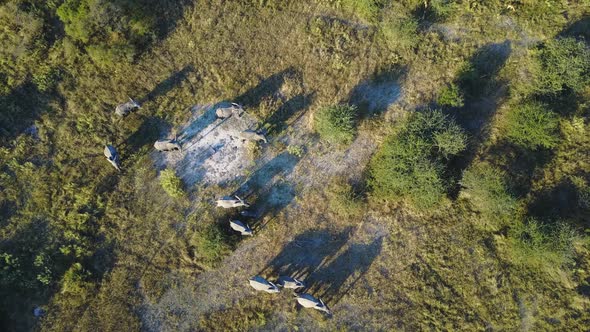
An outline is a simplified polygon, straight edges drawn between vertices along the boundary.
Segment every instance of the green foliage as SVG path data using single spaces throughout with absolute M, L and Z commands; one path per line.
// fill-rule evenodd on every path
M 520 146 L 534 150 L 541 148 L 552 148 L 556 146 L 560 140 L 559 127 L 559 120 L 557 115 L 546 108 L 543 104 L 530 102 L 517 106 L 511 110 L 506 119 L 506 135 L 509 140 Z
M 499 170 L 487 164 L 481 163 L 477 163 L 466 170 L 461 181 L 463 187 L 462 194 L 472 203 L 474 208 L 482 214 L 482 220 L 486 226 L 491 226 L 491 229 L 497 229 L 509 221 L 514 214 L 517 206 L 517 200 L 509 193 L 505 174 Z
M 415 46 L 419 42 L 419 37 L 417 33 L 418 29 L 418 23 L 414 18 L 405 16 L 395 15 L 389 15 L 380 22 L 380 31 L 386 43 L 394 49 L 398 48 L 407 49 Z
M 509 253 L 513 262 L 530 266 L 536 268 L 544 268 L 549 270 L 558 268 L 570 262 L 573 257 L 574 251 L 574 244 L 578 237 L 575 231 L 566 224 L 562 223 L 555 225 L 549 225 L 541 223 L 533 219 L 529 219 L 523 222 L 519 221 L 515 222 L 511 227 L 508 234 L 509 242 Z
M 304 149 L 302 146 L 298 145 L 289 145 L 287 148 L 287 152 L 292 155 L 296 157 L 300 158 L 302 157 L 304 153 Z
M 538 54 L 538 58 L 541 64 L 541 70 L 538 75 L 539 85 L 537 88 L 539 93 L 543 93 L 555 95 L 566 89 L 576 92 L 581 92 L 590 82 L 590 50 L 586 44 L 573 38 L 564 38 L 544 43 Z
M 88 53 L 95 62 L 104 66 L 112 65 L 119 61 L 131 61 L 141 48 L 152 40 L 155 35 L 155 12 L 147 13 L 146 9 L 150 6 L 141 1 L 119 2 L 108 2 L 93 0 L 65 0 L 57 10 L 57 15 L 64 24 L 66 34 L 75 41 L 83 45 Z
M 387 138 L 370 162 L 370 178 L 369 182 L 374 194 L 389 199 L 394 199 L 400 196 L 407 198 L 419 207 L 431 207 L 441 200 L 450 184 L 444 182 L 445 160 L 462 151 L 465 146 L 465 135 L 455 122 L 436 109 L 414 113 L 408 120 L 400 132 Z
M 464 107 L 464 98 L 458 86 L 454 83 L 447 86 L 441 90 L 437 99 L 437 103 L 441 106 L 450 107 Z
M 65 273 L 62 279 L 61 292 L 63 294 L 71 295 L 76 296 L 80 296 L 84 297 L 88 288 L 90 285 L 87 281 L 90 275 L 90 273 L 84 269 L 80 263 L 74 263 Z
M 345 105 L 339 105 L 322 108 L 318 111 L 314 119 L 314 128 L 319 134 L 321 138 L 332 143 L 343 145 L 350 144 L 353 140 L 356 134 L 357 109 L 355 106 Z
M 31 69 L 35 67 L 41 59 L 42 53 L 47 48 L 45 37 L 45 26 L 44 18 L 40 15 L 32 11 L 25 11 L 19 5 L 17 1 L 11 1 L 0 6 L 0 43 L 2 46 L 0 49 L 0 94 L 7 94 L 13 89 L 23 83 Z
M 176 198 L 180 198 L 186 196 L 183 186 L 183 182 L 176 174 L 173 169 L 165 169 L 160 174 L 160 182 L 163 188 L 170 197 Z
M 228 254 L 231 250 L 231 248 L 228 244 L 228 240 L 225 234 L 216 223 L 210 223 L 201 230 L 197 231 L 191 238 L 191 243 L 195 249 L 195 257 L 209 267 L 212 267 Z
M 370 21 L 375 20 L 378 16 L 380 11 L 385 5 L 387 1 L 381 0 L 335 0 L 335 6 L 343 8 L 346 10 L 354 13 L 360 17 Z

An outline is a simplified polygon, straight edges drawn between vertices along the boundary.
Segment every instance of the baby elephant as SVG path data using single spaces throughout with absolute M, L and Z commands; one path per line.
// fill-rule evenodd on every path
M 281 287 L 291 289 L 295 289 L 300 288 L 305 286 L 303 282 L 295 278 L 288 276 L 280 276 L 277 282 L 277 285 Z
M 331 314 L 330 310 L 321 299 L 318 299 L 311 295 L 306 293 L 301 293 L 303 294 L 294 294 L 298 303 L 305 308 L 311 308 Z
M 244 206 L 245 207 L 249 207 L 249 204 L 248 204 L 240 198 L 237 196 L 235 196 L 235 199 L 228 197 L 224 197 L 216 201 L 217 207 L 229 208 L 240 207 Z
M 119 171 L 120 171 L 120 159 L 118 153 L 114 147 L 110 145 L 106 145 L 104 150 L 104 154 L 108 161 Z
M 246 130 L 244 131 L 243 131 L 238 134 L 238 138 L 244 141 L 246 140 L 251 141 L 256 141 L 254 142 L 263 141 L 264 143 L 268 143 L 266 138 L 264 135 L 251 130 Z
M 276 293 L 280 292 L 280 289 L 273 283 L 268 281 L 262 277 L 260 276 L 255 276 L 251 278 L 250 277 L 249 282 L 252 287 L 258 291 L 263 291 L 269 293 Z
M 216 114 L 217 118 L 225 119 L 230 117 L 235 114 L 239 117 L 243 114 L 244 110 L 242 106 L 236 103 L 231 103 L 231 106 L 227 107 L 221 108 L 216 109 Z
M 115 112 L 118 116 L 122 116 L 123 117 L 135 110 L 141 108 L 141 105 L 135 101 L 129 97 L 130 101 L 122 104 L 120 104 L 116 107 Z
M 182 149 L 181 145 L 177 142 L 176 138 L 174 139 L 161 139 L 155 142 L 154 144 L 154 148 L 159 151 L 161 152 L 174 151 L 182 151 Z
M 253 236 L 253 232 L 249 225 L 245 224 L 238 220 L 230 220 L 230 227 L 234 230 L 241 233 L 241 235 L 246 235 Z

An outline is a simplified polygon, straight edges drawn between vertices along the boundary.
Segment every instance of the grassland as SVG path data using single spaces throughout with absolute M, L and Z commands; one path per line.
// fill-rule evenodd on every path
M 101 11 L 83 11 L 78 5 L 99 2 L 12 0 L 0 5 L 2 52 L 0 135 L 0 326 L 5 330 L 87 331 L 403 330 L 584 331 L 590 326 L 590 120 L 589 1 L 316 0 L 312 1 L 112 1 L 111 22 L 98 21 Z M 219 184 L 190 183 L 180 172 L 163 171 L 161 159 L 151 150 L 154 140 L 190 128 L 197 109 L 224 101 L 239 101 L 269 139 L 269 144 L 248 144 L 248 166 Z M 330 317 L 297 307 L 290 293 L 260 294 L 247 287 L 247 279 L 257 273 L 272 279 L 286 273 L 306 280 L 307 291 L 323 299 L 335 313 Z M 227 228 L 227 220 L 237 212 L 214 208 L 214 199 L 232 193 L 244 194 L 258 216 L 250 221 L 256 236 L 244 240 Z M 100 154 L 105 144 L 114 144 L 122 157 L 122 171 L 118 174 Z M 142 102 L 142 108 L 125 118 L 114 116 L 114 107 L 130 97 Z M 344 126 L 320 114 L 337 106 L 356 112 Z M 96 24 L 101 32 L 90 36 L 87 28 Z M 32 316 L 37 306 L 46 312 L 41 318 Z M 418 129 L 415 118 L 428 119 Z M 342 137 L 343 144 L 323 138 Z

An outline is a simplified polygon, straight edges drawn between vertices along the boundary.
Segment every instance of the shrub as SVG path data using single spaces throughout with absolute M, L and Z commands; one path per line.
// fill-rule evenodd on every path
M 287 148 L 287 152 L 292 155 L 296 157 L 301 158 L 305 152 L 303 147 L 299 145 L 289 145 Z
M 336 144 L 350 144 L 356 135 L 356 129 L 357 109 L 355 106 L 345 105 L 338 105 L 321 109 L 316 115 L 314 124 L 315 130 L 319 133 L 321 138 Z
M 376 19 L 378 15 L 380 10 L 385 6 L 386 1 L 382 0 L 339 0 L 336 2 L 337 6 L 341 6 L 345 9 L 354 13 L 360 17 L 368 20 L 372 20 Z
M 370 175 L 369 184 L 373 193 L 386 199 L 394 199 L 401 196 L 407 198 L 416 205 L 420 207 L 430 207 L 440 201 L 448 187 L 444 180 L 445 164 L 446 159 L 462 151 L 461 146 L 465 146 L 465 134 L 455 123 L 438 110 L 430 110 L 413 114 L 398 133 L 387 138 L 385 142 L 372 159 L 370 163 Z M 454 144 L 446 144 L 447 141 Z
M 517 263 L 534 267 L 542 267 L 544 266 L 548 268 L 559 267 L 571 261 L 574 253 L 574 243 L 578 237 L 574 230 L 569 226 L 563 223 L 552 225 L 544 224 L 533 219 L 515 222 L 508 232 L 509 253 L 512 257 L 512 261 Z
M 166 169 L 161 172 L 160 177 L 160 182 L 163 188 L 170 197 L 177 198 L 184 197 L 186 194 L 183 188 L 183 184 L 181 179 L 175 174 L 174 170 Z
M 190 242 L 195 248 L 195 256 L 207 266 L 212 267 L 231 251 L 231 248 L 228 244 L 226 236 L 218 226 L 217 224 L 211 223 L 195 233 L 192 237 Z
M 380 30 L 387 44 L 392 47 L 410 48 L 416 45 L 418 38 L 417 32 L 418 28 L 418 22 L 414 19 L 410 17 L 399 16 L 389 16 L 382 21 L 380 25 Z
M 582 91 L 590 82 L 590 51 L 584 43 L 573 38 L 564 38 L 545 43 L 538 54 L 542 69 L 538 76 L 539 84 L 538 90 L 542 93 L 553 94 L 558 94 L 564 89 L 570 89 L 576 92 Z
M 464 98 L 459 88 L 456 84 L 451 84 L 442 89 L 438 97 L 437 102 L 440 106 L 453 107 L 464 107 Z
M 516 107 L 507 115 L 507 130 L 506 134 L 509 140 L 516 144 L 525 148 L 536 150 L 539 148 L 551 148 L 557 145 L 559 141 L 559 120 L 557 115 L 551 111 L 547 110 L 543 104 L 537 103 L 527 103 Z
M 484 222 L 488 225 L 489 220 L 494 229 L 508 221 L 513 214 L 517 205 L 517 200 L 509 193 L 504 173 L 487 164 L 480 163 L 472 166 L 464 172 L 461 184 L 463 187 L 462 194 L 467 197 L 476 209 L 481 212 Z

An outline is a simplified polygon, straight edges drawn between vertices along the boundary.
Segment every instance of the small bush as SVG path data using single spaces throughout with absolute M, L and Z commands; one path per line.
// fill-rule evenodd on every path
M 372 159 L 370 163 L 370 175 L 369 184 L 373 193 L 386 199 L 406 198 L 419 207 L 427 208 L 432 206 L 441 200 L 449 186 L 444 180 L 445 162 L 448 158 L 462 151 L 465 146 L 465 135 L 456 123 L 437 110 L 429 110 L 424 112 L 412 114 L 400 132 L 387 138 L 385 142 Z
M 440 106 L 451 107 L 464 107 L 464 98 L 459 88 L 456 84 L 450 84 L 441 91 L 438 97 L 437 102 Z
M 461 183 L 464 188 L 461 193 L 466 196 L 476 209 L 481 212 L 484 222 L 496 229 L 506 223 L 513 215 L 517 206 L 517 201 L 508 191 L 505 174 L 498 170 L 487 164 L 476 164 L 465 171 Z
M 538 89 L 540 93 L 557 94 L 561 92 L 565 89 L 569 89 L 576 92 L 582 91 L 590 82 L 590 51 L 584 43 L 573 38 L 565 38 L 545 43 L 539 52 L 538 57 L 540 61 L 542 68 L 539 74 L 539 85 Z
M 297 157 L 300 158 L 302 157 L 304 153 L 304 149 L 302 146 L 298 145 L 289 145 L 287 148 L 287 152 L 292 155 Z
M 385 6 L 386 1 L 382 0 L 337 0 L 336 3 L 338 7 L 341 6 L 346 10 L 350 11 L 362 18 L 370 21 L 376 19 L 378 15 L 380 10 Z
M 514 262 L 533 267 L 542 267 L 553 268 L 562 266 L 571 261 L 574 253 L 574 243 L 578 237 L 574 230 L 566 224 L 549 225 L 541 223 L 533 219 L 516 222 L 510 229 L 508 234 L 509 242 L 509 252 Z
M 551 111 L 547 110 L 543 104 L 535 103 L 527 103 L 516 107 L 507 115 L 507 136 L 510 141 L 520 146 L 534 150 L 541 148 L 551 148 L 557 145 L 559 141 L 559 120 L 557 115 Z
M 336 144 L 350 144 L 356 135 L 356 129 L 357 109 L 355 106 L 345 105 L 338 105 L 321 109 L 316 115 L 314 125 L 315 129 L 319 134 L 321 138 Z
M 416 45 L 418 41 L 418 37 L 417 33 L 418 27 L 418 22 L 414 19 L 410 17 L 391 16 L 384 19 L 381 23 L 380 30 L 386 43 L 393 48 L 410 48 Z
M 177 198 L 184 197 L 186 194 L 183 188 L 183 184 L 181 179 L 175 174 L 174 170 L 166 169 L 161 172 L 160 177 L 160 182 L 163 188 L 170 197 Z
M 226 236 L 218 226 L 218 225 L 214 223 L 206 226 L 201 230 L 197 231 L 192 237 L 190 242 L 195 248 L 195 257 L 196 257 L 207 266 L 212 267 L 230 252 L 231 248 L 228 244 Z

